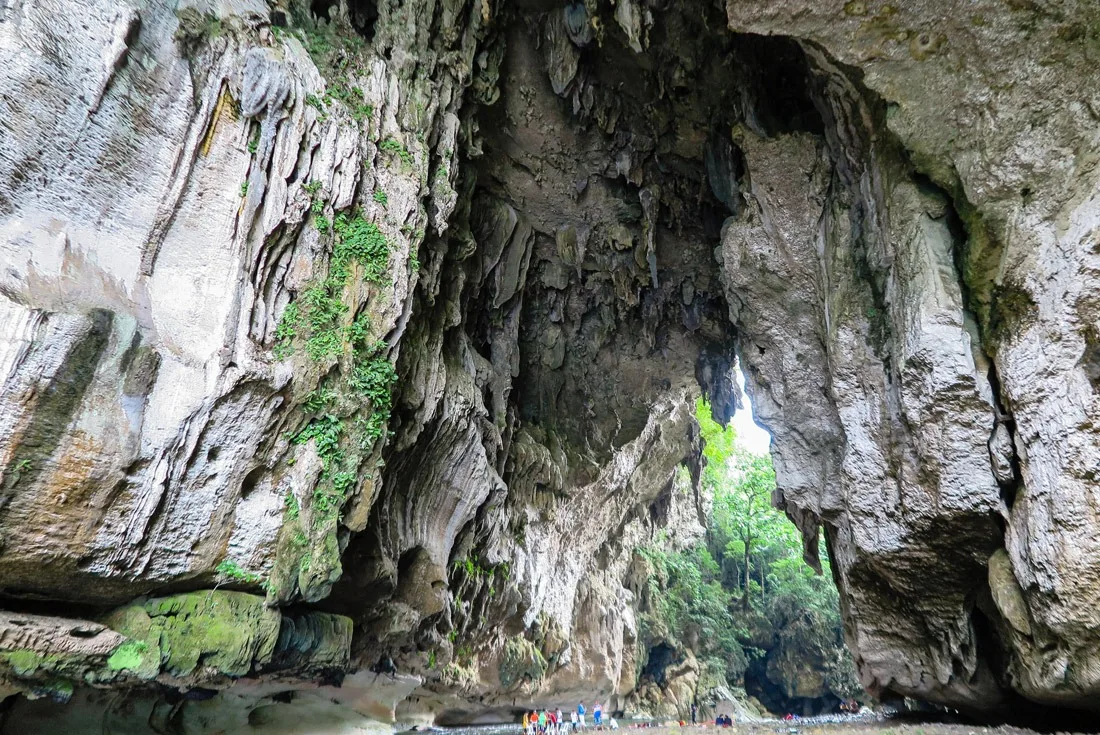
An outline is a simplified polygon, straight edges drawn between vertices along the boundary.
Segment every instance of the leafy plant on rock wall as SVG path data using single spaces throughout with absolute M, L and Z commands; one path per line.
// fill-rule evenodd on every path
M 382 151 L 395 156 L 405 165 L 410 167 L 415 164 L 412 154 L 408 151 L 404 145 L 394 138 L 389 138 L 381 142 L 379 147 Z
M 312 93 L 306 97 L 305 102 L 316 109 L 322 122 L 328 119 L 330 108 L 334 101 L 340 101 L 352 119 L 360 123 L 367 122 L 374 113 L 373 106 L 366 103 L 364 92 L 355 80 L 363 78 L 367 74 L 369 63 L 369 48 L 363 37 L 350 26 L 345 17 L 340 16 L 328 22 L 317 22 L 310 12 L 295 12 L 293 35 L 298 38 L 327 83 L 323 94 Z M 287 32 L 279 28 L 276 36 L 280 41 L 285 38 Z
M 360 215 L 351 216 L 341 213 L 336 216 L 333 224 L 334 242 L 328 277 L 306 289 L 298 300 L 286 308 L 276 330 L 276 358 L 284 359 L 293 353 L 293 342 L 304 333 L 306 337 L 305 349 L 310 361 L 321 362 L 338 355 L 357 338 L 362 338 L 370 323 L 362 321 L 350 326 L 351 332 L 344 333 L 343 320 L 348 308 L 344 301 L 344 294 L 355 263 L 359 266 L 361 279 L 376 284 L 385 283 L 390 259 L 390 246 L 386 237 L 374 223 L 366 220 Z
M 263 578 L 259 575 L 248 571 L 244 569 L 236 562 L 230 559 L 225 559 L 216 567 L 215 571 L 227 578 L 231 581 L 246 584 L 263 584 Z
M 301 407 L 310 420 L 289 438 L 294 446 L 312 445 L 321 461 L 321 473 L 310 504 L 309 544 L 300 544 L 297 531 L 283 540 L 286 553 L 301 555 L 300 570 L 320 572 L 315 555 L 330 557 L 323 565 L 338 564 L 338 549 L 331 537 L 340 512 L 362 478 L 373 473 L 361 469 L 362 463 L 385 438 L 392 407 L 391 393 L 398 374 L 387 356 L 388 344 L 372 337 L 372 325 L 368 310 L 353 316 L 347 301 L 350 284 L 388 284 L 391 245 L 378 226 L 358 213 L 339 212 L 330 225 L 332 242 L 327 275 L 306 288 L 297 299 L 286 307 L 276 329 L 274 355 L 279 359 L 288 359 L 300 347 L 308 364 L 337 366 L 324 383 L 303 397 Z M 312 182 L 303 188 L 316 205 L 322 189 L 319 183 Z M 292 509 L 288 505 L 287 518 L 297 528 L 299 513 L 296 501 Z
M 275 339 L 274 354 L 277 360 L 283 360 L 290 356 L 293 350 L 292 346 L 302 319 L 298 302 L 291 302 L 285 308 L 275 333 Z

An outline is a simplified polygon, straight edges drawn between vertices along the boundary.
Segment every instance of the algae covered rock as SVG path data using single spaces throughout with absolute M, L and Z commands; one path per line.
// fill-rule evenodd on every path
M 265 607 L 263 598 L 245 593 L 223 590 L 188 593 L 136 602 L 113 612 L 104 622 L 131 638 L 144 643 L 148 648 L 124 662 L 134 664 L 134 670 L 147 674 L 154 660 L 165 673 L 178 678 L 208 672 L 234 677 L 245 676 L 256 666 L 270 663 L 279 637 L 282 617 L 277 610 Z
M 300 677 L 318 671 L 345 670 L 349 668 L 352 631 L 352 619 L 339 615 L 312 611 L 298 616 L 285 616 L 276 608 L 266 606 L 264 597 L 228 590 L 204 590 L 161 598 L 140 599 L 109 614 L 103 622 L 126 636 L 107 661 L 108 670 L 128 672 L 138 678 L 149 679 L 160 676 L 189 682 L 215 680 L 221 677 L 235 678 L 257 673 L 288 672 Z
M 534 682 L 541 680 L 547 671 L 547 662 L 541 651 L 531 642 L 521 637 L 514 637 L 509 639 L 505 645 L 503 656 L 500 664 L 499 673 L 501 684 L 505 689 L 509 689 L 527 680 Z
M 232 680 L 250 675 L 289 680 L 344 674 L 350 667 L 352 621 L 344 616 L 314 611 L 288 617 L 266 606 L 262 597 L 234 591 L 208 590 L 150 599 L 141 598 L 108 614 L 101 622 L 0 611 L 0 686 L 34 699 L 44 697 L 67 703 L 78 687 L 140 687 L 150 680 L 187 689 L 200 685 L 222 688 Z

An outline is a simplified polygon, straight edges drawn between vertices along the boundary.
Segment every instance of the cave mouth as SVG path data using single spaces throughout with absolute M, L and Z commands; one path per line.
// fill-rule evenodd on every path
M 744 675 L 744 687 L 747 694 L 754 697 L 764 705 L 768 711 L 778 716 L 789 714 L 807 717 L 832 714 L 840 712 L 841 698 L 828 691 L 817 697 L 790 696 L 783 686 L 774 682 L 768 675 L 766 657 L 753 659 Z
M 438 338 L 460 361 L 472 362 L 476 390 L 469 397 L 486 416 L 476 440 L 506 489 L 491 488 L 480 506 L 446 523 L 445 558 L 450 592 L 471 596 L 419 621 L 415 630 L 389 635 L 359 634 L 356 645 L 366 652 L 403 651 L 411 664 L 417 650 L 439 646 L 462 662 L 473 629 L 501 630 L 506 640 L 523 633 L 526 599 L 501 592 L 489 579 L 500 572 L 501 545 L 547 542 L 534 527 L 575 489 L 598 484 L 603 468 L 619 453 L 652 434 L 655 411 L 665 411 L 687 438 L 681 456 L 699 481 L 701 444 L 678 402 L 703 396 L 720 424 L 744 415 L 738 368 L 739 333 L 720 255 L 724 224 L 738 213 L 750 183 L 747 164 L 730 131 L 739 127 L 763 138 L 801 134 L 821 136 L 825 126 L 816 97 L 818 83 L 800 46 L 789 38 L 730 34 L 720 7 L 667 8 L 668 21 L 653 25 L 644 54 L 616 22 L 608 25 L 599 44 L 578 31 L 579 2 L 561 10 L 538 3 L 513 14 L 501 32 L 501 64 L 499 100 L 477 111 L 480 153 L 470 155 L 454 188 L 462 195 L 452 230 L 477 242 L 476 254 L 446 255 L 443 269 L 456 277 L 441 286 L 461 291 L 462 323 Z M 415 507 L 437 509 L 455 490 L 432 469 L 451 460 L 440 439 L 465 452 L 469 435 L 439 416 L 425 428 L 417 426 L 420 397 L 396 401 L 393 448 L 386 458 L 385 484 L 366 533 L 351 538 L 346 558 L 366 557 L 366 543 L 386 558 L 366 572 L 349 563 L 329 603 L 349 613 L 357 607 L 366 577 L 402 576 L 410 548 L 400 547 L 402 516 Z M 668 669 L 686 662 L 684 651 L 668 641 L 649 647 L 639 678 L 663 687 Z M 653 525 L 669 515 L 658 489 L 640 510 Z M 442 323 L 434 296 L 417 304 L 413 319 Z M 376 627 L 390 601 L 397 613 L 401 595 L 396 593 L 363 618 Z M 599 567 L 622 551 L 611 541 L 591 555 Z M 469 721 L 469 710 L 446 712 L 447 722 Z M 800 710 L 826 711 L 828 703 L 798 703 Z M 398 372 L 414 370 L 412 357 Z
M 334 19 L 334 11 L 338 11 L 340 7 L 340 0 L 313 0 L 310 4 L 310 11 L 315 18 L 328 22 Z
M 495 473 L 502 479 L 474 509 L 453 508 L 439 564 L 451 570 L 451 582 L 475 597 L 467 608 L 456 606 L 418 621 L 416 629 L 363 645 L 410 651 L 449 640 L 455 653 L 470 630 L 498 623 L 512 637 L 524 630 L 515 620 L 528 601 L 494 594 L 487 565 L 503 542 L 527 543 L 532 535 L 527 520 L 546 513 L 573 488 L 594 485 L 615 454 L 646 435 L 655 407 L 677 391 L 703 394 L 721 422 L 735 415 L 740 393 L 733 378 L 739 350 L 756 386 L 763 378 L 753 370 L 785 347 L 756 336 L 768 330 L 760 321 L 799 318 L 799 305 L 749 325 L 751 306 L 731 283 L 722 255 L 726 229 L 757 186 L 760 200 L 770 195 L 768 172 L 755 169 L 740 141 L 751 137 L 762 150 L 779 141 L 813 137 L 819 159 L 829 158 L 832 191 L 842 191 L 858 274 L 867 282 L 873 349 L 884 351 L 884 279 L 868 254 L 876 222 L 859 186 L 871 140 L 863 126 L 883 109 L 873 105 L 866 119 L 856 119 L 863 92 L 852 79 L 830 88 L 826 73 L 793 38 L 730 33 L 721 7 L 669 8 L 641 38 L 627 24 L 607 23 L 597 44 L 578 23 L 579 3 L 556 9 L 529 3 L 501 30 L 501 96 L 477 113 L 478 151 L 471 150 L 456 187 L 462 198 L 454 229 L 476 243 L 476 254 L 448 255 L 443 267 L 460 276 L 442 286 L 458 290 L 463 317 L 452 332 L 433 334 L 473 376 L 481 432 L 468 444 L 485 448 L 481 478 Z M 416 423 L 420 404 L 412 400 L 395 410 L 395 439 L 382 496 L 370 522 L 385 525 L 411 508 L 431 506 L 454 489 L 431 469 L 452 459 L 438 444 L 441 437 L 459 447 L 472 436 L 436 417 L 426 429 Z M 762 660 L 748 666 L 744 686 L 772 711 L 815 714 L 834 709 L 840 699 L 790 696 L 770 682 Z M 383 561 L 402 566 L 401 532 L 383 528 L 363 536 L 381 540 Z M 657 682 L 672 646 L 654 647 L 642 674 Z M 354 569 L 335 589 L 333 599 L 354 610 Z M 816 553 L 816 516 L 791 513 Z M 775 267 L 759 279 L 798 300 Z M 453 570 L 466 560 L 475 565 L 477 583 Z M 434 294 L 416 307 L 436 318 Z M 652 502 L 652 521 L 668 514 Z M 603 563 L 612 556 L 600 548 L 592 557 Z M 373 567 L 381 578 L 389 572 L 381 562 Z
M 664 641 L 650 648 L 646 663 L 642 671 L 641 678 L 650 680 L 662 687 L 667 683 L 666 678 L 666 668 L 681 662 L 683 658 L 682 653 L 675 647 Z
M 375 25 L 379 16 L 377 4 L 379 0 L 349 0 L 349 19 L 353 28 L 365 41 L 369 42 L 373 40 L 375 32 Z
M 871 114 L 857 120 L 867 90 L 859 86 L 857 75 L 834 64 L 820 47 L 779 36 L 732 34 L 721 3 L 669 3 L 664 0 L 619 0 L 614 16 L 587 17 L 602 1 L 571 2 L 564 10 L 545 0 L 521 0 L 500 15 L 500 28 L 476 27 L 470 37 L 435 43 L 452 29 L 417 29 L 417 23 L 438 24 L 452 21 L 451 11 L 467 10 L 465 4 L 432 5 L 432 18 L 417 18 L 414 6 L 386 5 L 404 16 L 382 26 L 384 31 L 429 38 L 422 60 L 415 49 L 400 48 L 387 59 L 378 58 L 371 71 L 389 76 L 385 104 L 377 110 L 387 130 L 357 131 L 364 151 L 373 156 L 388 143 L 402 154 L 391 161 L 395 170 L 408 157 L 418 164 L 419 185 L 411 206 L 446 208 L 461 200 L 449 243 L 431 235 L 424 249 L 433 255 L 417 305 L 393 304 L 402 314 L 385 336 L 394 354 L 401 351 L 401 377 L 414 376 L 394 412 L 394 440 L 383 459 L 359 485 L 363 495 L 348 499 L 346 524 L 326 539 L 325 562 L 345 563 L 345 574 L 334 594 L 320 605 L 358 616 L 356 651 L 391 651 L 405 664 L 432 650 L 431 662 L 418 661 L 421 670 L 435 668 L 434 650 L 443 650 L 460 669 L 478 665 L 474 656 L 464 654 L 491 634 L 495 644 L 507 640 L 535 673 L 522 679 L 527 687 L 567 656 L 557 631 L 543 623 L 529 590 L 507 586 L 508 579 L 527 585 L 533 575 L 514 574 L 508 550 L 555 547 L 546 529 L 555 512 L 574 512 L 576 518 L 598 525 L 594 534 L 582 522 L 574 525 L 606 540 L 567 572 L 586 564 L 603 573 L 625 555 L 631 538 L 621 532 L 631 522 L 650 532 L 675 517 L 676 510 L 663 484 L 668 457 L 677 453 L 687 461 L 672 471 L 688 473 L 697 487 L 702 469 L 699 423 L 685 418 L 684 405 L 701 392 L 721 423 L 736 415 L 739 392 L 731 368 L 745 362 L 754 386 L 777 387 L 777 394 L 793 407 L 803 395 L 783 395 L 778 381 L 793 374 L 821 395 L 836 390 L 834 383 L 813 380 L 814 356 L 797 353 L 784 371 L 757 369 L 790 345 L 766 337 L 821 306 L 813 293 L 782 289 L 793 280 L 779 270 L 784 258 L 777 256 L 760 269 L 759 280 L 789 298 L 773 300 L 774 312 L 759 309 L 734 280 L 737 268 L 752 269 L 753 263 L 731 263 L 727 234 L 755 211 L 751 208 L 774 194 L 781 214 L 795 209 L 783 186 L 798 174 L 810 182 L 820 170 L 812 166 L 775 173 L 793 148 L 777 144 L 801 137 L 815 140 L 799 152 L 830 167 L 827 194 L 804 188 L 833 208 L 817 220 L 823 251 L 836 220 L 845 219 L 851 236 L 839 244 L 854 251 L 853 289 L 867 286 L 868 300 L 849 303 L 854 312 L 865 314 L 874 333 L 857 335 L 872 347 L 855 358 L 889 356 L 890 318 L 900 323 L 898 312 L 883 317 L 894 295 L 883 276 L 894 263 L 872 253 L 879 180 L 866 170 L 869 144 L 900 147 L 881 118 L 883 101 L 869 103 Z M 972 695 L 978 676 L 967 670 L 975 659 L 988 665 L 996 692 L 1033 685 L 1011 670 L 1022 645 L 1036 647 L 1035 657 L 1053 655 L 1062 644 L 1077 645 L 1074 636 L 1044 629 L 1039 617 L 1060 601 L 1048 598 L 1042 611 L 1035 607 L 1035 636 L 1022 644 L 1005 622 L 1032 629 L 1029 619 L 1006 621 L 989 599 L 967 620 L 946 593 L 958 592 L 964 608 L 977 596 L 991 594 L 989 548 L 968 543 L 985 532 L 976 524 L 937 525 L 938 515 L 918 534 L 911 534 L 903 494 L 905 451 L 916 457 L 917 490 L 926 490 L 940 466 L 923 466 L 920 447 L 898 406 L 906 398 L 893 380 L 904 369 L 921 370 L 923 366 L 891 364 L 884 376 L 871 370 L 871 379 L 885 378 L 888 393 L 872 408 L 890 444 L 891 479 L 899 498 L 855 508 L 865 517 L 857 533 L 880 531 L 907 546 L 891 557 L 877 548 L 859 560 L 846 559 L 845 579 L 837 575 L 837 586 L 860 587 L 846 602 L 862 605 L 863 623 L 879 612 L 880 616 L 858 632 L 873 639 L 864 649 L 869 669 L 926 665 L 918 655 L 883 664 L 883 653 L 929 650 L 938 644 L 948 655 L 934 661 L 949 681 L 933 682 L 929 691 L 942 698 Z M 849 487 L 828 484 L 838 476 L 822 471 L 800 488 L 778 487 L 775 497 L 811 542 L 819 521 L 828 513 L 827 542 L 854 557 L 867 550 L 848 537 Z M 183 544 L 152 546 L 140 570 L 127 568 L 124 549 L 102 548 L 115 575 L 128 590 L 162 572 L 169 581 L 183 577 L 182 585 L 212 585 L 210 556 L 239 551 L 238 536 L 228 534 L 209 550 L 198 541 L 188 550 Z M 944 241 L 957 257 L 955 271 L 966 270 L 963 246 L 974 217 L 963 220 L 950 194 L 912 172 L 903 152 L 889 151 L 892 177 L 915 180 L 914 209 L 925 209 L 923 224 L 930 230 L 947 230 Z M 369 42 L 374 36 L 380 9 L 375 0 L 292 0 L 314 30 L 337 23 L 345 41 L 352 35 L 347 26 Z M 775 711 L 819 712 L 821 705 L 771 685 L 763 657 L 746 666 L 744 686 Z M 665 685 L 669 668 L 684 661 L 683 649 L 668 640 L 646 648 L 641 678 Z M 800 425 L 783 427 L 805 453 L 825 457 L 821 437 L 832 430 L 823 412 Z M 233 502 L 246 499 L 250 513 L 260 507 L 271 489 L 266 482 L 278 459 L 245 475 Z M 166 495 L 147 520 L 148 530 L 193 528 Z M 45 444 L 51 457 L 77 423 L 54 422 L 49 427 L 32 427 L 30 444 Z M 74 404 L 61 414 L 74 416 L 92 374 L 49 389 L 53 400 Z M 471 116 L 452 105 L 473 76 L 470 95 L 500 93 L 500 102 Z M 15 456 L 16 474 L 4 478 L 6 492 L 36 480 L 40 458 Z M 1019 457 L 1013 456 L 1000 487 L 1005 505 L 1011 512 L 1017 491 L 1023 492 Z M 309 59 L 284 58 L 269 42 L 281 34 L 263 34 L 259 51 L 272 70 L 283 61 L 304 62 L 292 72 L 307 70 Z M 617 582 L 598 579 L 555 609 L 573 615 L 581 600 L 595 608 L 600 601 L 590 587 Z M 1002 552 L 1006 525 L 997 508 L 986 508 L 981 522 L 993 530 L 981 539 L 993 539 Z M 258 25 L 250 20 L 248 27 L 230 26 L 231 38 L 218 44 L 218 54 L 227 49 L 231 59 L 241 55 L 239 44 Z M 308 153 L 299 156 L 299 169 L 325 168 L 328 151 L 312 136 Z M 301 446 L 302 433 L 267 442 L 258 452 L 277 454 L 289 445 Z M 233 103 L 237 80 L 225 77 L 213 119 L 217 123 L 224 102 Z M 424 232 L 411 223 L 386 222 L 409 236 L 400 244 L 417 247 Z M 1070 686 L 1044 692 L 1054 704 L 1080 704 Z M 498 4 L 487 1 L 467 8 L 490 27 Z M 94 616 L 95 611 L 44 603 L 41 611 Z M 452 163 L 452 148 L 467 156 L 460 175 L 452 175 L 440 161 Z M 119 481 L 109 502 L 125 502 L 138 487 Z M 1015 599 L 1045 593 L 1033 586 L 1023 590 L 1010 586 L 998 591 Z M 575 511 L 577 490 L 596 488 L 585 500 L 595 499 L 582 512 Z M 806 504 L 812 482 L 835 496 Z M 1086 373 L 1093 379 L 1100 371 L 1100 358 L 1086 354 Z M 569 565 L 546 563 L 537 572 L 550 578 Z M 308 229 L 302 243 L 317 253 L 320 235 Z M 278 497 L 266 516 L 275 526 L 284 510 Z M 841 254 L 820 269 L 846 273 Z M 284 112 L 295 115 L 305 109 L 297 93 Z M 484 41 L 491 47 L 463 61 L 462 53 Z M 77 559 L 79 571 L 109 568 L 92 565 L 92 556 Z M 279 398 L 288 409 L 298 409 L 289 387 Z M 923 165 L 938 165 L 939 153 L 929 145 Z M 747 601 L 751 580 L 746 541 L 744 579 Z M 931 45 L 929 34 L 919 31 L 912 38 L 918 47 Z M 962 631 L 943 645 L 944 621 L 950 618 L 951 632 Z M 198 560 L 194 567 L 172 562 L 192 552 Z M 124 83 L 100 90 L 103 95 L 137 87 Z M 869 379 L 866 396 L 853 397 L 869 405 L 876 397 Z M 638 497 L 635 507 L 616 508 L 624 496 Z M 426 214 L 422 220 L 443 235 L 443 225 Z M 939 263 L 945 283 L 952 279 L 951 263 Z M 219 462 L 218 446 L 205 453 L 205 463 Z M 46 576 L 58 559 L 44 557 L 42 579 Z M 896 130 L 904 129 L 904 114 L 896 103 Z M 1066 677 L 1089 669 L 1073 660 Z M 229 501 L 208 519 L 224 521 Z M 48 580 L 52 590 L 64 587 L 65 576 Z M 296 519 L 298 496 L 292 492 L 287 499 Z M 203 158 L 218 130 L 215 124 L 204 144 Z M 203 463 L 203 452 L 196 449 L 186 462 Z M 21 552 L 33 544 L 10 544 L 7 553 Z M 329 171 L 346 184 L 351 170 Z M 996 373 L 990 368 L 988 382 L 1000 394 Z M 908 648 L 907 636 L 932 640 Z M 894 694 L 891 677 L 880 676 L 887 693 Z M 327 591 L 330 575 L 317 584 L 300 583 Z M 887 630 L 896 619 L 917 625 Z M 328 135 L 342 122 L 338 114 L 329 121 Z M 780 229 L 788 223 L 774 217 L 765 224 Z M 1026 201 L 1035 196 L 1029 186 L 1018 191 Z M 308 467 L 305 462 L 287 476 L 293 480 Z M 293 233 L 296 223 L 287 220 L 280 231 Z M 983 441 L 979 454 L 993 454 L 994 448 Z M 882 31 L 868 18 L 862 30 Z M 34 515 L 49 516 L 52 509 L 44 504 Z M 58 414 L 47 395 L 44 412 Z M 290 568 L 303 580 L 310 568 Z M 823 321 L 846 315 L 826 310 Z M 808 331 L 814 342 L 832 336 Z M 768 405 L 765 409 L 779 415 L 784 406 Z M 495 56 L 508 59 L 501 74 Z M 917 691 L 929 681 L 921 670 Z M 31 594 L 6 588 L 0 595 Z M 421 269 L 410 265 L 410 284 Z M 77 638 L 89 637 L 86 629 L 70 633 Z M 27 497 L 22 486 L 8 496 Z M 830 354 L 839 360 L 849 356 L 836 349 Z M 243 524 L 249 544 L 257 537 Z M 25 609 L 37 610 L 38 600 L 29 600 Z M 758 584 L 763 592 L 769 583 L 762 574 Z M 408 333 L 409 350 L 397 344 Z M 194 689 L 196 700 L 212 690 Z M 944 320 L 936 325 L 947 331 L 954 326 Z M 946 414 L 953 406 L 949 403 L 936 407 Z M 939 352 L 927 361 L 938 368 Z M 140 71 L 130 64 L 123 76 Z M 625 477 L 610 477 L 609 466 Z M 1037 560 L 1032 571 L 1046 572 Z M 889 244 L 905 247 L 898 236 Z M 962 548 L 948 557 L 952 544 Z M 70 566 L 59 574 L 77 574 Z M 294 252 L 295 264 L 306 263 Z M 970 387 L 963 379 L 960 393 Z

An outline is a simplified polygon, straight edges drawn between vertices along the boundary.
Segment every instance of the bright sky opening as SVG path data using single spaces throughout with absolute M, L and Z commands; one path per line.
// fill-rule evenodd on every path
M 764 454 L 769 451 L 771 438 L 769 433 L 754 422 L 751 402 L 745 390 L 745 381 L 744 376 L 739 365 L 735 369 L 735 379 L 742 392 L 744 408 L 736 412 L 731 422 L 736 429 L 737 442 L 742 448 L 754 454 Z

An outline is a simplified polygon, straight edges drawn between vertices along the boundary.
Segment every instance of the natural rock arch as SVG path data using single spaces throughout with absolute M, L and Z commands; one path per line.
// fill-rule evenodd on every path
M 30 5 L 2 29 L 16 132 L 0 157 L 4 314 L 0 584 L 8 609 L 95 617 L 136 597 L 230 585 L 257 593 L 266 577 L 272 606 L 310 606 L 306 617 L 263 615 L 265 637 L 307 635 L 312 647 L 299 672 L 340 671 L 393 654 L 403 670 L 426 673 L 466 645 L 479 647 L 478 670 L 460 666 L 418 693 L 436 709 L 506 705 L 492 678 L 507 650 L 549 655 L 533 691 L 561 696 L 593 688 L 622 696 L 634 656 L 629 599 L 620 591 L 630 548 L 689 500 L 668 512 L 675 467 L 699 456 L 688 396 L 701 388 L 724 419 L 738 402 L 729 371 L 739 355 L 761 421 L 772 431 L 781 502 L 813 548 L 823 525 L 848 621 L 848 638 L 867 687 L 985 713 L 1038 706 L 1095 707 L 1098 569 L 1094 451 L 1095 254 L 1095 8 L 942 1 L 919 9 L 848 2 L 842 11 L 803 2 L 691 4 L 620 2 L 405 5 L 330 4 L 331 23 L 274 30 L 266 4 L 221 17 L 201 3 L 183 13 L 90 3 L 75 34 Z M 386 278 L 360 278 L 366 250 L 337 263 L 337 244 L 378 235 L 386 241 Z M 100 672 L 118 634 L 104 650 L 63 638 L 75 670 Z M 389 444 L 381 397 L 353 395 L 387 380 L 389 359 L 398 366 Z M 4 673 L 23 688 L 56 676 L 48 667 Z M 260 675 L 284 649 L 262 649 L 242 665 Z M 96 683 L 129 687 L 137 681 L 115 671 Z M 333 48 L 344 20 L 360 40 Z

